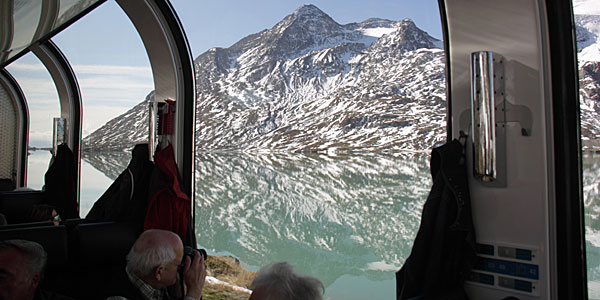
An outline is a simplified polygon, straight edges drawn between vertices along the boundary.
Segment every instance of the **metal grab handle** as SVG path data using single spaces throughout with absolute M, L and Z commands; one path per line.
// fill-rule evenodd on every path
M 471 52 L 471 105 L 472 127 L 472 137 L 474 153 L 474 170 L 476 176 L 485 182 L 491 182 L 497 178 L 497 149 L 495 107 L 494 53 L 490 51 Z
M 59 145 L 67 142 L 67 122 L 66 118 L 59 117 L 55 117 L 54 119 L 53 117 L 53 137 L 52 154 L 55 156 L 57 153 L 57 149 Z
M 158 103 L 153 98 L 149 103 L 149 114 L 148 118 L 149 124 L 148 140 L 149 154 L 149 160 L 154 161 L 153 155 L 156 149 L 157 143 L 157 125 Z

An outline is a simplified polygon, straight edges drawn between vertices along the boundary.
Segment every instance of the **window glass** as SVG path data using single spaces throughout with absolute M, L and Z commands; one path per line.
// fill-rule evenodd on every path
M 395 297 L 395 273 L 408 256 L 419 225 L 422 206 L 431 186 L 427 155 L 434 144 L 445 139 L 445 81 L 440 19 L 437 1 L 349 1 L 342 5 L 329 1 L 313 1 L 310 6 L 301 1 L 210 2 L 190 6 L 189 1 L 172 1 L 185 28 L 195 59 L 198 99 L 196 138 L 196 231 L 198 244 L 216 255 L 233 255 L 251 272 L 274 261 L 289 261 L 299 272 L 317 277 L 324 282 L 328 299 L 390 299 Z M 217 277 L 245 287 L 250 281 Z
M 13 29 L 12 31 L 13 37 L 10 49 L 13 51 L 8 55 L 11 56 L 21 51 L 31 43 L 38 26 L 41 14 L 41 2 L 35 1 L 27 1 L 19 0 L 14 2 L 12 19 L 14 20 Z
M 100 0 L 73 0 L 51 1 L 9 0 L 4 0 L 1 5 L 0 14 L 2 32 L 5 33 L 0 40 L 0 48 L 4 54 L 0 56 L 0 62 L 10 59 L 52 31 L 80 14 L 85 10 Z
M 600 224 L 599 220 L 600 212 L 600 157 L 599 153 L 600 149 L 600 53 L 600 4 L 596 1 L 589 1 L 577 0 L 573 1 L 575 17 L 579 72 L 580 97 L 582 146 L 583 186 L 585 210 L 585 224 L 587 267 L 588 288 L 589 299 L 600 299 Z
M 41 189 L 44 184 L 44 174 L 48 168 L 51 156 L 50 150 L 52 147 L 53 123 L 53 118 L 60 117 L 60 108 L 56 88 L 50 75 L 40 60 L 34 54 L 30 53 L 10 64 L 7 68 L 8 72 L 12 75 L 20 86 L 26 98 L 29 112 L 29 150 L 27 172 L 27 187 L 34 189 Z
M 55 23 L 54 29 L 62 25 L 69 20 L 74 17 L 83 12 L 84 10 L 98 2 L 100 0 L 62 0 L 58 2 L 60 6 L 56 24 Z
M 53 38 L 55 42 L 68 59 L 77 77 L 82 97 L 83 114 L 82 129 L 82 158 L 80 188 L 80 215 L 84 218 L 95 202 L 126 167 L 131 158 L 130 150 L 138 141 L 148 139 L 144 136 L 137 139 L 125 139 L 114 137 L 120 133 L 112 129 L 106 129 L 109 121 L 126 113 L 133 107 L 145 101 L 153 89 L 153 81 L 148 59 L 141 40 L 134 27 L 116 2 L 108 1 Z M 147 122 L 146 116 L 142 115 L 136 120 L 146 126 Z M 112 141 L 110 145 L 97 143 L 99 138 L 105 141 Z

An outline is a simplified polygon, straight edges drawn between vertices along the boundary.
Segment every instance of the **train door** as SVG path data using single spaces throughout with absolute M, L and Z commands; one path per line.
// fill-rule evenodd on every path
M 498 1 L 440 0 L 447 62 L 448 139 L 458 138 L 462 130 L 469 135 L 467 146 L 467 165 L 479 260 L 465 288 L 471 299 L 502 299 L 511 296 L 521 299 L 587 299 L 582 207 L 578 83 L 572 7 L 571 1 L 517 0 Z

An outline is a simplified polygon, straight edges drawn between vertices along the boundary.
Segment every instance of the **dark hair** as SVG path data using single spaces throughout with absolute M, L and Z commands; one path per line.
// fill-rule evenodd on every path
M 29 220 L 32 222 L 43 221 L 47 221 L 52 220 L 53 216 L 52 215 L 52 211 L 55 210 L 55 207 L 50 205 L 42 204 L 36 204 L 38 205 L 33 205 L 29 216 Z

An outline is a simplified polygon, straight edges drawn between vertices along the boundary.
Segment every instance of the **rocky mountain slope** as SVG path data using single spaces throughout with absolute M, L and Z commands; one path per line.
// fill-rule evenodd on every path
M 314 5 L 305 5 L 286 17 L 274 27 L 246 37 L 229 48 L 214 48 L 195 58 L 197 93 L 196 150 L 237 150 L 258 152 L 392 152 L 400 150 L 419 151 L 430 149 L 435 143 L 445 138 L 445 90 L 444 57 L 440 42 L 421 30 L 409 18 L 398 22 L 380 19 L 371 19 L 358 23 L 340 25 Z M 587 151 L 600 151 L 600 16 L 577 14 L 576 19 L 578 54 L 580 65 L 580 83 L 582 134 L 583 149 Z M 151 92 L 144 101 L 126 113 L 117 117 L 84 139 L 84 147 L 98 149 L 126 149 L 147 139 L 147 102 L 154 96 Z
M 249 36 L 228 48 L 213 48 L 195 59 L 197 87 L 197 146 L 199 150 L 234 150 L 279 152 L 364 151 L 425 150 L 442 138 L 445 124 L 445 90 L 443 53 L 440 42 L 421 30 L 409 18 L 398 22 L 380 19 L 370 19 L 363 22 L 340 25 L 315 6 L 307 4 L 286 17 L 272 28 Z M 85 139 L 84 146 L 102 149 L 115 149 L 128 148 L 145 139 L 147 125 L 146 104 L 142 103 L 125 114 L 114 119 Z M 152 98 L 150 94 L 144 102 Z
M 596 151 L 600 150 L 600 55 L 600 15 L 576 15 L 576 28 L 579 64 L 580 88 L 580 94 L 582 145 L 584 150 L 592 150 Z

